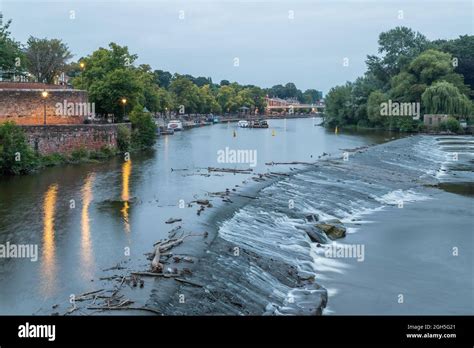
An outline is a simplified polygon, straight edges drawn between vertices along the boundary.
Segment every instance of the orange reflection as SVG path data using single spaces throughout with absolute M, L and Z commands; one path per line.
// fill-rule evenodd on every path
M 58 187 L 56 183 L 49 186 L 49 187 L 45 195 L 43 203 L 43 217 L 44 221 L 43 238 L 43 249 L 42 256 L 43 260 L 42 267 L 44 279 L 43 289 L 48 295 L 53 290 L 54 286 L 56 271 L 55 248 L 55 240 L 54 221 Z
M 82 269 L 86 272 L 86 276 L 90 278 L 92 275 L 93 258 L 92 253 L 92 248 L 90 234 L 90 230 L 89 207 L 91 202 L 93 198 L 92 185 L 96 175 L 92 173 L 87 176 L 84 185 L 82 189 L 82 201 L 81 224 L 81 247 Z
M 125 226 L 125 230 L 128 234 L 130 232 L 129 215 L 129 202 L 130 197 L 129 184 L 132 166 L 131 161 L 129 160 L 123 163 L 122 168 L 122 195 L 121 197 L 124 205 L 121 211 L 124 221 Z

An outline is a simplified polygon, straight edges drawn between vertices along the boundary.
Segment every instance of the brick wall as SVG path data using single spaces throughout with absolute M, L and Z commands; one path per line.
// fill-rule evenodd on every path
M 117 147 L 117 138 L 118 124 L 112 125 L 58 125 L 36 126 L 22 126 L 28 139 L 30 146 L 41 154 L 46 154 L 59 153 L 66 154 L 78 149 L 85 148 L 89 150 L 98 150 L 106 146 Z M 124 124 L 129 127 L 131 124 Z
M 42 125 L 44 122 L 44 106 L 46 103 L 46 120 L 47 124 L 82 124 L 87 116 L 87 112 L 84 112 L 83 104 L 88 102 L 87 91 L 68 89 L 61 89 L 62 86 L 56 86 L 52 87 L 48 85 L 36 84 L 16 84 L 0 83 L 0 123 L 8 121 L 12 121 L 20 125 Z M 69 106 L 75 107 L 63 110 L 57 108 L 59 104 Z M 48 98 L 43 98 L 41 94 L 44 89 L 48 92 Z

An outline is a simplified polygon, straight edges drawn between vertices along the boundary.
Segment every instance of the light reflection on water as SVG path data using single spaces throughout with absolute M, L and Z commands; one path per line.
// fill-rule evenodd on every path
M 95 173 L 90 173 L 86 178 L 84 185 L 82 189 L 82 201 L 81 224 L 81 267 L 83 271 L 87 278 L 91 278 L 93 270 L 93 266 L 94 262 L 93 255 L 90 230 L 90 226 L 89 207 L 93 199 L 93 194 L 92 187 L 95 177 Z
M 43 281 L 42 284 L 42 290 L 45 295 L 50 295 L 56 287 L 56 254 L 55 237 L 54 222 L 57 198 L 58 184 L 51 184 L 45 194 L 43 204 L 43 240 L 42 251 L 43 249 L 42 258 L 43 259 L 42 266 Z
M 130 187 L 129 189 L 131 171 L 132 169 L 132 165 L 131 160 L 128 160 L 123 163 L 122 168 L 122 193 L 121 198 L 123 202 L 123 207 L 121 211 L 124 223 L 124 227 L 127 234 L 131 232 L 129 218 L 129 213 L 130 205 L 129 207 L 130 193 Z

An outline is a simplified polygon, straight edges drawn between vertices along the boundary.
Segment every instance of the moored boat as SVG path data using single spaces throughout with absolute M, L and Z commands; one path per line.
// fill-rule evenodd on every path
M 245 120 L 241 120 L 238 122 L 238 126 L 242 128 L 248 128 L 249 126 L 249 122 Z
M 167 127 L 168 129 L 172 129 L 174 131 L 182 131 L 183 129 L 183 125 L 181 121 L 177 120 L 172 120 L 168 123 Z

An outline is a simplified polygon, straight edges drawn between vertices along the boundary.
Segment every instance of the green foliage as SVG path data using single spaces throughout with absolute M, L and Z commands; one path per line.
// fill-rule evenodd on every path
M 60 40 L 54 39 L 49 40 L 45 38 L 43 39 L 36 38 L 31 36 L 27 42 L 26 54 L 27 62 L 27 66 L 30 73 L 35 76 L 38 82 L 51 83 L 64 71 L 67 65 L 67 61 L 73 57 L 67 45 Z
M 67 162 L 67 158 L 61 154 L 57 153 L 56 153 L 48 155 L 42 156 L 41 155 L 40 161 L 40 165 L 44 167 L 54 166 Z
M 453 65 L 455 68 L 455 72 L 463 76 L 466 84 L 470 86 L 471 91 L 474 90 L 474 35 L 462 35 L 458 39 L 450 40 L 437 40 L 432 43 L 433 47 L 442 51 L 450 53 L 453 58 Z M 471 99 L 474 98 L 474 94 L 470 94 Z
M 347 124 L 347 118 L 353 113 L 352 102 L 352 87 L 351 83 L 346 83 L 346 85 L 333 87 L 328 93 L 326 97 L 326 108 L 325 112 L 326 116 L 326 124 L 331 127 L 337 126 L 341 126 Z
M 386 32 L 380 33 L 378 43 L 379 45 L 378 52 L 381 56 L 368 55 L 366 62 L 370 73 L 374 75 L 382 84 L 386 90 L 391 78 L 402 71 L 410 62 L 413 59 L 428 47 L 428 41 L 425 36 L 406 27 L 397 27 Z
M 385 101 L 414 103 L 422 101 L 421 106 L 421 113 L 441 113 L 469 117 L 473 112 L 473 103 L 467 98 L 473 94 L 468 85 L 464 85 L 464 77 L 456 72 L 465 69 L 455 69 L 456 65 L 450 52 L 455 52 L 468 60 L 466 66 L 470 65 L 468 57 L 474 56 L 474 50 L 464 50 L 458 43 L 462 42 L 469 46 L 472 42 L 471 37 L 463 37 L 454 41 L 442 41 L 431 43 L 421 34 L 404 27 L 398 27 L 379 35 L 379 56 L 369 56 L 366 62 L 368 67 L 367 73 L 353 83 L 348 83 L 331 89 L 326 98 L 326 116 L 325 123 L 330 126 L 339 125 L 369 125 L 375 127 L 381 127 L 403 131 L 415 131 L 421 128 L 420 121 L 415 121 L 408 117 L 381 117 L 380 112 L 380 104 Z
M 8 122 L 0 125 L 0 173 L 4 175 L 12 175 L 25 174 L 35 169 L 38 164 L 38 158 L 28 144 L 26 137 L 22 129 L 18 126 L 11 122 Z
M 134 149 L 141 149 L 148 148 L 153 146 L 156 140 L 156 125 L 152 117 L 149 113 L 143 111 L 143 107 L 137 104 L 130 114 L 130 120 L 132 124 L 131 144 Z
M 383 120 L 384 116 L 381 115 L 381 107 L 382 103 L 387 102 L 387 98 L 385 94 L 378 90 L 371 93 L 368 99 L 367 108 L 367 112 L 368 118 L 371 122 L 373 124 L 380 124 Z
M 119 125 L 118 129 L 117 140 L 117 148 L 122 152 L 126 152 L 130 150 L 131 142 L 131 133 L 130 128 L 124 125 Z
M 127 47 L 123 47 L 111 42 L 108 49 L 104 48 L 100 48 L 92 53 L 91 55 L 80 60 L 85 66 L 81 74 L 73 80 L 73 84 L 77 88 L 88 90 L 90 101 L 96 103 L 96 113 L 104 115 L 111 113 L 115 115 L 117 120 L 123 120 L 124 112 L 126 113 L 136 105 L 144 105 L 146 102 L 152 104 L 154 96 L 154 91 L 150 91 L 148 95 L 145 95 L 145 88 L 150 86 L 150 79 L 153 79 L 152 73 L 143 69 L 136 68 L 132 65 L 138 56 L 130 54 Z M 121 104 L 122 97 L 127 100 L 125 107 Z
M 423 105 L 427 113 L 438 114 L 444 114 L 464 116 L 469 116 L 472 112 L 472 104 L 468 98 L 463 94 L 459 92 L 458 88 L 449 82 L 442 81 L 434 84 L 425 90 L 422 96 Z
M 24 59 L 24 55 L 21 49 L 20 43 L 11 38 L 11 34 L 8 29 L 11 23 L 11 19 L 0 26 L 0 70 L 8 71 L 11 73 L 19 72 L 23 71 L 24 65 L 23 63 Z M 17 58 L 19 58 L 20 66 L 16 64 L 18 62 Z
M 439 126 L 440 130 L 449 131 L 454 133 L 458 133 L 462 132 L 462 127 L 461 127 L 459 122 L 453 117 L 447 117 L 449 118 L 445 121 L 441 122 Z
M 83 162 L 84 161 L 88 159 L 90 155 L 89 150 L 88 150 L 85 148 L 82 148 L 72 151 L 69 157 L 69 161 L 73 163 Z

